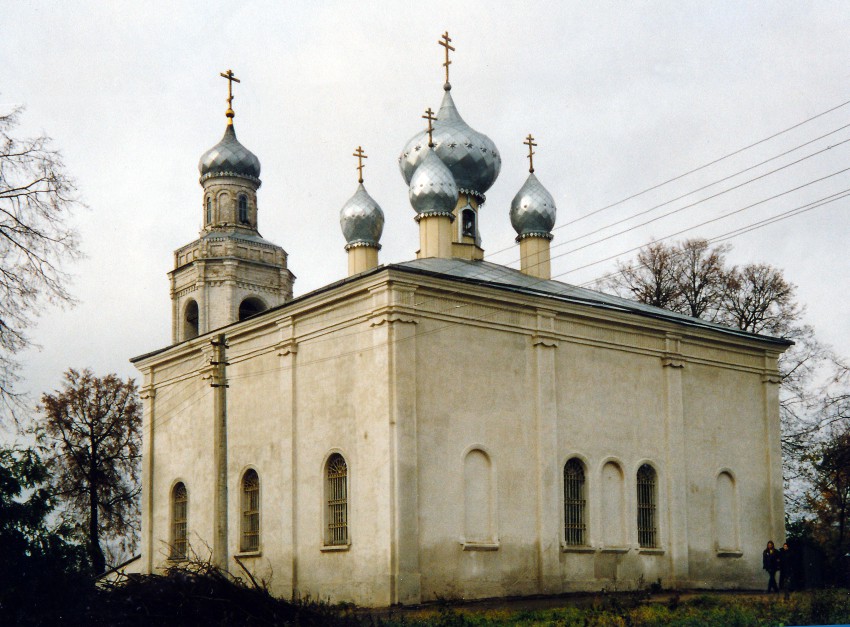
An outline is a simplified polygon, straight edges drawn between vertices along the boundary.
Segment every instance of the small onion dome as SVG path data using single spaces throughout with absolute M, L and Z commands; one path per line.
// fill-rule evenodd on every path
M 536 236 L 548 239 L 552 238 L 551 232 L 554 226 L 556 218 L 556 208 L 554 200 L 550 193 L 544 188 L 535 175 L 531 173 L 522 187 L 515 196 L 511 203 L 510 216 L 511 224 L 518 234 L 517 241 L 526 237 Z
M 379 241 L 382 233 L 384 222 L 384 215 L 381 209 L 374 199 L 368 194 L 363 185 L 359 184 L 355 193 L 344 205 L 340 212 L 340 225 L 347 244 L 346 248 L 360 246 L 368 246 L 380 248 Z
M 236 176 L 250 179 L 259 182 L 260 168 L 260 163 L 257 157 L 237 140 L 233 124 L 228 124 L 223 137 L 219 143 L 205 152 L 201 157 L 198 165 L 202 181 L 214 176 Z
M 461 193 L 469 193 L 484 201 L 484 194 L 494 183 L 501 169 L 501 157 L 493 141 L 485 135 L 469 127 L 461 117 L 451 97 L 450 88 L 447 83 L 444 97 L 433 130 L 433 140 L 437 155 L 450 170 Z M 400 168 L 406 183 L 410 184 L 414 173 L 428 151 L 428 133 L 424 131 L 417 134 L 407 142 L 399 158 Z
M 419 164 L 410 181 L 409 198 L 412 205 L 418 215 L 451 215 L 457 203 L 459 193 L 458 188 L 448 167 L 442 162 L 433 149 L 426 149 L 424 157 Z

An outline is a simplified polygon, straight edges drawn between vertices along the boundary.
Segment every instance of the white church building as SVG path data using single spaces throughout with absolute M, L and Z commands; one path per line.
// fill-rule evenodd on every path
M 142 556 L 133 569 L 156 573 L 193 555 L 267 579 L 274 594 L 383 606 L 449 598 L 474 598 L 633 588 L 660 580 L 665 588 L 762 588 L 761 552 L 767 539 L 784 538 L 777 359 L 791 342 L 744 332 L 550 279 L 549 248 L 556 216 L 555 201 L 532 172 L 509 207 L 488 209 L 488 219 L 512 220 L 521 256 L 521 271 L 485 261 L 478 225 L 479 210 L 502 165 L 496 145 L 461 119 L 447 78 L 443 102 L 430 131 L 416 133 L 398 158 L 420 234 L 420 249 L 410 261 L 378 265 L 383 213 L 361 184 L 340 213 L 349 261 L 348 277 L 296 298 L 286 252 L 258 234 L 259 159 L 237 140 L 231 107 L 224 136 L 200 161 L 202 231 L 197 239 L 176 251 L 170 276 L 174 343 L 132 360 L 144 379 Z

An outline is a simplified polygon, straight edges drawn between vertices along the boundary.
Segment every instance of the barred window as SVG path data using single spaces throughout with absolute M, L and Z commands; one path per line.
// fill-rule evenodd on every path
M 637 521 L 639 546 L 645 548 L 657 548 L 656 500 L 656 473 L 653 467 L 648 464 L 644 464 L 639 469 L 637 475 Z
M 347 492 L 347 465 L 344 458 L 338 454 L 332 454 L 327 462 L 326 471 L 327 528 L 325 545 L 337 546 L 349 544 L 347 508 L 348 503 Z
M 176 484 L 172 490 L 172 507 L 171 550 L 170 558 L 174 560 L 182 560 L 187 558 L 187 524 L 188 494 L 185 486 L 182 482 Z
M 584 466 L 578 458 L 572 458 L 564 465 L 564 537 L 566 545 L 586 545 L 586 507 Z
M 242 485 L 242 520 L 240 549 L 244 552 L 258 551 L 260 547 L 260 509 L 259 478 L 255 470 L 249 468 L 243 476 Z
M 248 223 L 248 214 L 247 197 L 243 194 L 238 196 L 238 216 L 239 222 L 244 223 Z

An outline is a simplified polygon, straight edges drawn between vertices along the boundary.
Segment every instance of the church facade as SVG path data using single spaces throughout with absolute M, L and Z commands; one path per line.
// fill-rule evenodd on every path
M 638 587 L 660 580 L 664 587 L 760 588 L 761 551 L 766 540 L 784 537 L 777 361 L 790 342 L 743 332 L 550 279 L 549 247 L 556 216 L 555 202 L 533 171 L 509 208 L 522 259 L 520 271 L 485 261 L 477 223 L 485 192 L 497 178 L 502 161 L 493 142 L 467 125 L 456 111 L 447 77 L 442 107 L 403 150 L 399 161 L 420 230 L 420 250 L 412 261 L 378 265 L 383 213 L 361 183 L 340 214 L 349 260 L 349 277 L 294 299 L 285 251 L 261 238 L 257 228 L 258 159 L 236 140 L 231 109 L 224 139 L 200 159 L 204 225 L 200 239 L 176 252 L 172 281 L 173 345 L 133 359 L 144 380 L 142 572 L 155 572 L 196 555 L 267 580 L 274 594 L 379 606 L 451 598 L 476 598 Z

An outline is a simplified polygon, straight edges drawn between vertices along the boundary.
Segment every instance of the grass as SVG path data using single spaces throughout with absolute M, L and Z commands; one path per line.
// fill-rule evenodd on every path
M 565 601 L 563 606 L 536 610 L 512 608 L 508 604 L 502 607 L 490 609 L 444 605 L 374 622 L 382 627 L 480 627 L 503 626 L 529 627 L 546 626 L 569 627 L 648 627 L 662 626 L 701 627 L 708 626 L 739 627 L 850 624 L 850 590 L 828 590 L 794 593 L 787 600 L 780 596 L 726 594 L 718 593 L 698 595 L 683 601 L 677 595 L 663 597 L 663 601 L 644 600 L 636 596 L 614 596 L 597 598 L 585 607 L 567 606 Z

